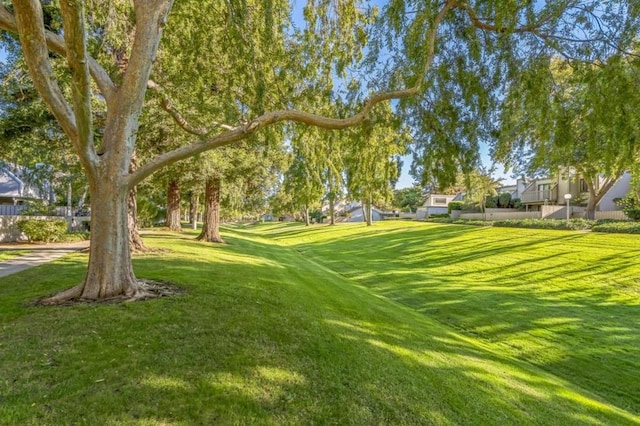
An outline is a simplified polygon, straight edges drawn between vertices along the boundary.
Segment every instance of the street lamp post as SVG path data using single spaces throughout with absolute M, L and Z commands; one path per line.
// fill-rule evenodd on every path
M 568 222 L 570 218 L 570 201 L 572 197 L 572 194 L 568 193 L 564 195 L 564 199 L 566 200 L 566 216 Z

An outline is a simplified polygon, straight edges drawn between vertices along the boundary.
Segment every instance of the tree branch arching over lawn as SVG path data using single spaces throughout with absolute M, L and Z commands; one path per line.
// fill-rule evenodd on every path
M 405 58 L 406 68 L 392 69 L 392 82 L 383 85 L 390 88 L 372 92 L 356 111 L 341 118 L 329 117 L 288 106 L 271 110 L 247 109 L 249 117 L 239 124 L 219 127 L 222 132 L 199 138 L 193 143 L 159 155 L 130 171 L 131 159 L 135 151 L 138 123 L 163 31 L 174 2 L 170 0 L 134 0 L 132 9 L 124 14 L 135 31 L 123 54 L 127 63 L 122 75 L 116 77 L 108 72 L 106 65 L 90 55 L 92 38 L 106 30 L 86 17 L 85 2 L 60 0 L 60 11 L 64 29 L 63 36 L 44 29 L 41 4 L 38 0 L 12 1 L 12 9 L 0 6 L 0 29 L 18 34 L 28 69 L 38 91 L 68 137 L 87 175 L 92 202 L 91 246 L 88 270 L 84 283 L 45 300 L 51 304 L 73 299 L 143 298 L 149 295 L 133 274 L 128 237 L 127 197 L 132 187 L 163 167 L 206 151 L 244 140 L 257 132 L 280 123 L 292 122 L 329 129 L 345 129 L 363 123 L 374 106 L 385 101 L 410 98 L 422 94 L 431 83 L 428 77 L 435 55 L 439 28 L 444 22 L 461 24 L 470 31 L 493 32 L 501 34 L 532 33 L 561 16 L 565 2 L 553 8 L 551 18 L 540 12 L 546 20 L 539 22 L 537 13 L 528 13 L 534 17 L 523 23 L 505 18 L 514 13 L 520 19 L 523 12 L 535 12 L 527 8 L 520 10 L 514 5 L 501 6 L 500 1 L 474 3 L 449 0 L 430 4 L 413 24 L 406 37 L 416 37 L 415 31 L 419 31 L 421 46 Z M 49 59 L 50 52 L 66 57 L 72 84 L 71 103 L 57 83 L 52 71 Z M 95 85 L 104 98 L 107 108 L 102 140 L 97 144 L 90 101 Z M 228 25 L 257 17 L 250 16 L 250 8 L 243 5 L 222 4 L 214 6 L 236 8 L 230 11 Z M 278 30 L 281 35 L 291 31 L 280 22 L 268 21 L 276 13 L 272 10 L 263 15 L 266 41 Z M 237 28 L 200 28 L 196 31 L 220 31 L 223 36 L 243 38 Z M 335 25 L 344 25 L 343 32 L 326 32 L 334 36 L 347 34 L 352 22 L 345 20 Z M 485 12 L 497 18 L 492 23 L 480 18 Z M 299 40 L 287 39 L 287 46 L 298 47 Z M 354 6 L 353 2 L 337 2 L 338 7 Z M 96 2 L 90 4 L 90 8 L 109 7 Z M 299 81 L 297 86 L 314 85 L 309 81 Z M 397 29 L 403 25 L 401 17 L 399 22 L 391 22 Z M 196 6 L 211 12 L 200 1 Z M 320 19 L 320 31 L 326 20 Z M 333 58 L 326 58 L 328 64 L 333 63 Z M 181 7 L 191 3 L 180 2 Z

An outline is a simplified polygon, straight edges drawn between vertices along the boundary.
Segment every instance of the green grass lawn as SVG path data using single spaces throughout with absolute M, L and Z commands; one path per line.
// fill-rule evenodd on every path
M 0 250 L 0 262 L 1 262 L 12 259 L 16 257 L 18 257 L 28 253 L 28 251 L 24 250 Z
M 34 298 L 73 285 L 82 279 L 87 255 L 77 254 L 0 280 L 0 424 L 8 424 L 448 424 L 639 424 L 638 407 L 638 264 L 639 245 L 634 238 L 548 231 L 484 229 L 458 226 L 395 222 L 367 228 L 361 225 L 303 227 L 298 225 L 235 226 L 225 230 L 226 246 L 193 242 L 194 233 L 147 235 L 146 243 L 167 251 L 135 257 L 134 266 L 138 277 L 170 281 L 188 292 L 172 298 L 117 305 L 87 305 L 59 308 L 35 308 L 28 305 Z

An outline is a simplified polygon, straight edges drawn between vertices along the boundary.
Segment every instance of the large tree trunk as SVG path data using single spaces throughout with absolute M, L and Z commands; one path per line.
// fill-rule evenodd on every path
M 133 296 L 137 291 L 136 279 L 132 268 L 129 242 L 128 215 L 127 200 L 130 192 L 106 184 L 102 181 L 99 188 L 92 188 L 92 204 L 91 237 L 91 248 L 88 271 L 81 297 L 91 299 L 101 299 L 121 295 Z
M 90 183 L 91 203 L 92 208 L 89 264 L 87 273 L 82 284 L 42 300 L 42 304 L 59 303 L 74 299 L 108 299 L 118 297 L 127 297 L 131 298 L 142 297 L 147 293 L 139 287 L 133 271 L 131 261 L 128 200 L 131 192 L 118 185 L 113 179 L 99 178 Z
M 171 180 L 168 185 L 167 194 L 166 226 L 172 231 L 181 232 L 182 230 L 181 226 L 180 207 L 180 193 L 178 184 L 176 180 Z
M 220 215 L 220 199 L 221 181 L 220 177 L 212 176 L 207 179 L 205 187 L 205 215 L 203 223 L 203 227 L 201 233 L 196 239 L 209 242 L 224 243 L 219 231 Z

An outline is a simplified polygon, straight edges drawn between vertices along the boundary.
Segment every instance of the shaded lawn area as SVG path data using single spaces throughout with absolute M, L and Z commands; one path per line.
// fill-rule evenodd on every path
M 528 362 L 596 394 L 605 401 L 638 415 L 640 411 L 640 264 L 640 237 L 633 235 L 610 235 L 576 232 L 504 228 L 486 228 L 456 225 L 384 221 L 367 230 L 357 226 L 318 227 L 307 231 L 302 228 L 265 227 L 264 232 L 282 245 L 294 248 L 304 255 L 339 273 L 352 282 L 399 303 L 455 329 L 466 336 L 477 338 L 494 350 Z
M 311 240 L 326 237 L 329 229 L 318 227 L 294 237 L 301 227 L 231 227 L 224 235 L 229 245 L 210 245 L 191 240 L 195 235 L 157 234 L 145 237 L 148 244 L 168 251 L 135 257 L 134 266 L 138 277 L 168 281 L 187 290 L 185 295 L 139 303 L 48 308 L 28 307 L 32 299 L 77 283 L 83 276 L 87 255 L 77 254 L 0 280 L 0 424 L 409 424 L 636 424 L 639 418 L 603 397 L 598 388 L 577 386 L 573 380 L 555 377 L 479 340 L 430 318 L 431 313 L 416 311 L 394 293 L 386 291 L 400 302 L 388 300 L 358 268 L 338 274 L 323 265 L 339 268 L 348 253 L 322 254 L 332 243 L 329 239 L 311 244 Z M 344 236 L 344 251 L 365 249 L 347 243 L 348 239 L 382 238 L 382 228 L 335 227 Z M 391 290 L 391 271 L 371 253 L 372 259 L 358 259 L 361 265 L 372 264 Z M 413 243 L 398 230 L 388 229 L 390 241 L 409 250 Z M 258 233 L 281 234 L 281 241 L 265 239 Z

